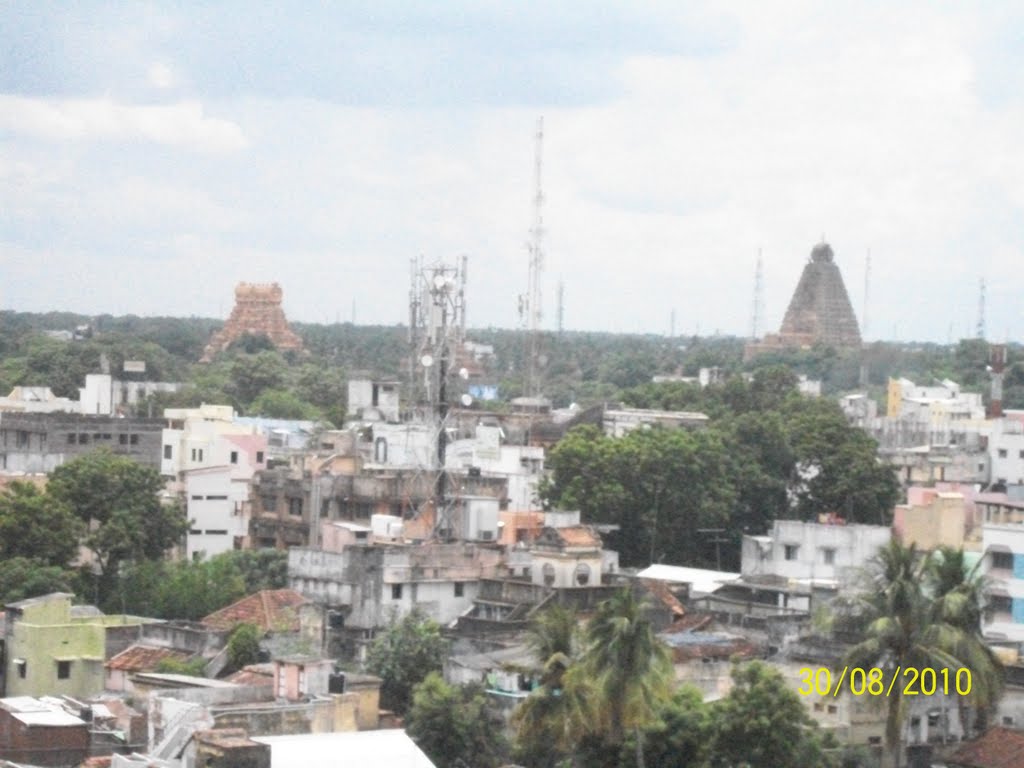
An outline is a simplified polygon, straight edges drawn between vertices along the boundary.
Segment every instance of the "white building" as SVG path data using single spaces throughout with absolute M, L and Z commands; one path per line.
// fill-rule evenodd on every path
M 983 525 L 982 540 L 984 559 L 983 567 L 988 581 L 988 612 L 983 620 L 985 637 L 992 639 L 1002 639 L 1019 643 L 1024 642 L 1024 524 L 1017 522 L 987 522 Z M 1002 511 L 1007 519 L 1019 518 L 1024 509 L 1024 503 L 1007 502 L 1008 508 Z
M 112 415 L 127 407 L 133 407 L 148 396 L 161 392 L 173 393 L 181 388 L 181 383 L 119 380 L 114 379 L 110 374 L 87 374 L 84 387 L 79 388 L 79 407 L 84 415 Z
M 672 411 L 632 408 L 622 408 L 620 409 L 606 409 L 602 417 L 605 434 L 612 437 L 620 437 L 633 430 L 642 427 L 651 427 L 656 425 L 669 428 L 702 427 L 708 423 L 709 417 L 703 413 L 683 411 Z
M 508 511 L 526 511 L 539 509 L 538 491 L 540 479 L 543 475 L 545 455 L 543 448 L 538 446 L 506 445 L 501 444 L 502 432 L 501 427 L 480 425 L 476 429 L 476 438 L 460 440 L 448 444 L 446 451 L 446 466 L 453 470 L 479 470 L 481 476 L 505 478 L 508 483 Z
M 741 557 L 741 573 L 744 580 L 774 579 L 811 588 L 838 589 L 852 581 L 856 575 L 856 571 L 866 565 L 891 538 L 891 531 L 889 527 L 853 524 L 808 523 L 791 520 L 775 520 L 770 534 L 763 536 L 743 536 Z
M 991 421 L 992 428 L 988 444 L 990 467 L 990 481 L 1011 485 L 1024 485 L 1024 423 L 1016 419 L 1002 418 Z
M 168 480 L 168 490 L 184 499 L 190 527 L 186 542 L 186 556 L 196 557 L 203 553 L 210 556 L 241 547 L 248 532 L 250 516 L 249 489 L 253 474 L 266 466 L 267 437 L 257 433 L 256 426 L 236 423 L 231 406 L 204 405 L 195 409 L 166 409 L 165 416 L 168 426 L 163 431 L 161 472 Z
M 351 379 L 348 383 L 348 393 L 347 404 L 349 417 L 370 421 L 398 422 L 400 415 L 399 382 L 394 380 L 378 381 L 367 379 Z

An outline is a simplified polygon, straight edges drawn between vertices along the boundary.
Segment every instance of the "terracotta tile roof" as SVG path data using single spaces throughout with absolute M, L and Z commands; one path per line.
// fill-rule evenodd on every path
M 1003 727 L 992 727 L 979 738 L 965 744 L 950 756 L 947 762 L 953 768 L 1018 768 L 1024 765 L 1024 733 Z
M 108 669 L 128 671 L 154 671 L 160 662 L 166 659 L 172 659 L 182 661 L 186 660 L 192 656 L 190 653 L 174 649 L 141 645 L 133 645 L 112 657 L 105 665 Z
M 600 548 L 602 543 L 600 538 L 590 527 L 582 526 L 572 526 L 555 529 L 560 539 L 569 547 L 595 547 Z
M 221 630 L 231 630 L 243 623 L 253 624 L 265 632 L 297 632 L 299 628 L 299 618 L 296 608 L 309 602 L 301 594 L 289 589 L 260 591 L 207 616 L 201 620 L 204 625 Z
M 674 618 L 682 617 L 686 612 L 684 607 L 671 591 L 667 585 L 661 581 L 646 579 L 641 579 L 640 582 L 651 595 L 658 601 L 668 608 Z
M 226 681 L 240 685 L 263 685 L 272 684 L 273 676 L 273 665 L 269 664 L 257 664 L 246 666 L 242 669 L 225 678 Z

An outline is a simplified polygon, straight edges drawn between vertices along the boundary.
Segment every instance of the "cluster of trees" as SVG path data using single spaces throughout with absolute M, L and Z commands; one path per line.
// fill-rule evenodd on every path
M 284 587 L 287 580 L 286 553 L 274 551 L 229 552 L 206 561 L 166 561 L 166 551 L 180 544 L 188 526 L 184 509 L 178 503 L 166 503 L 161 497 L 165 484 L 156 471 L 102 449 L 79 456 L 51 472 L 44 490 L 27 481 L 15 480 L 0 490 L 0 602 L 10 602 L 56 591 L 70 592 L 109 611 L 128 612 L 161 618 L 198 619 L 258 589 Z M 74 567 L 82 549 L 89 553 L 84 566 Z
M 207 340 L 222 320 L 202 318 L 87 317 L 68 313 L 0 313 L 0 392 L 19 384 L 52 386 L 59 395 L 74 397 L 86 373 L 99 371 L 100 354 L 105 354 L 116 372 L 124 359 L 145 360 L 149 378 L 186 382 L 186 391 L 175 398 L 156 400 L 153 407 L 227 401 L 245 413 L 338 422 L 343 415 L 345 371 L 366 369 L 393 375 L 405 371 L 408 361 L 406 329 L 401 326 L 355 326 L 350 323 L 292 324 L 309 353 L 301 357 L 278 355 L 265 337 L 243 338 L 211 365 L 197 364 Z M 874 343 L 857 352 L 821 346 L 806 350 L 783 350 L 744 362 L 744 339 L 732 337 L 668 337 L 652 334 L 617 334 L 568 331 L 544 334 L 539 345 L 542 388 L 556 406 L 614 400 L 658 374 L 680 373 L 694 377 L 701 367 L 715 367 L 728 376 L 777 363 L 822 381 L 827 394 L 858 387 L 861 365 L 865 365 L 873 393 L 882 397 L 889 376 L 904 376 L 924 382 L 950 377 L 968 388 L 986 389 L 987 344 L 981 340 L 964 340 L 955 345 Z M 489 328 L 470 331 L 472 340 L 494 346 L 495 356 L 484 362 L 486 377 L 498 383 L 504 400 L 523 394 L 526 348 L 521 331 Z M 1017 346 L 1011 346 L 1003 400 L 1010 407 L 1024 407 L 1024 362 Z M 90 323 L 90 338 L 69 343 L 42 336 L 42 330 L 69 329 Z
M 733 688 L 726 698 L 706 705 L 699 691 L 685 686 L 676 690 L 670 652 L 655 635 L 645 604 L 628 588 L 604 602 L 582 630 L 573 612 L 553 607 L 536 621 L 530 633 L 532 648 L 545 663 L 540 685 L 514 715 L 517 728 L 516 760 L 531 768 L 582 765 L 598 768 L 660 766 L 687 766 L 699 768 L 729 768 L 753 765 L 781 765 L 811 768 L 832 765 L 827 748 L 834 746 L 820 734 L 797 695 L 777 671 L 760 661 L 736 665 L 733 670 Z
M 445 682 L 439 673 L 447 650 L 435 624 L 418 614 L 397 622 L 374 643 L 369 669 L 384 677 L 387 701 L 405 716 L 408 732 L 439 768 L 496 768 L 511 761 L 530 768 L 687 766 L 691 768 L 740 768 L 753 765 L 784 765 L 796 768 L 827 768 L 838 763 L 831 744 L 817 729 L 797 695 L 776 670 L 758 661 L 735 666 L 733 691 L 721 701 L 706 705 L 698 691 L 687 686 L 676 691 L 669 650 L 659 641 L 648 618 L 648 606 L 627 588 L 603 603 L 585 626 L 574 612 L 554 605 L 541 614 L 531 626 L 529 638 L 534 655 L 544 663 L 539 683 L 514 714 L 515 737 L 509 742 L 502 735 L 502 723 L 490 709 L 480 685 L 455 686 Z
M 648 384 L 626 392 L 625 400 L 634 406 L 700 411 L 712 416 L 709 426 L 699 430 L 658 429 L 636 430 L 620 438 L 609 437 L 588 424 L 574 429 L 551 450 L 546 463 L 552 474 L 541 490 L 547 506 L 581 510 L 585 520 L 619 525 L 608 541 L 628 566 L 670 562 L 737 568 L 742 533 L 762 534 L 774 519 L 815 519 L 816 514 L 836 512 L 854 523 L 888 524 L 898 496 L 898 482 L 892 469 L 878 462 L 875 441 L 849 425 L 836 403 L 828 399 L 802 397 L 795 391 L 795 375 L 783 366 L 757 370 L 750 382 L 738 376 L 705 388 L 689 384 Z M 710 542 L 727 539 L 718 550 Z

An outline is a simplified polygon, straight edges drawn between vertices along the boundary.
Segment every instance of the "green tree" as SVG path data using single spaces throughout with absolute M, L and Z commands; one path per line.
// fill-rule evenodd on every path
M 824 751 L 824 744 L 815 723 L 808 714 L 797 693 L 790 688 L 779 672 L 763 662 L 755 661 L 735 666 L 733 670 L 733 688 L 725 699 L 710 706 L 713 734 L 710 764 L 713 768 L 756 768 L 762 766 L 785 766 L 789 768 L 825 768 L 831 764 Z
M 861 621 L 865 626 L 862 641 L 849 650 L 844 663 L 852 667 L 881 667 L 890 677 L 898 669 L 933 667 L 954 669 L 964 666 L 971 668 L 973 680 L 984 681 L 998 674 L 985 666 L 996 661 L 990 654 L 978 654 L 969 633 L 949 621 L 959 621 L 964 612 L 950 612 L 950 606 L 957 601 L 940 598 L 938 606 L 926 590 L 927 560 L 919 557 L 913 544 L 907 548 L 894 540 L 878 552 L 867 569 L 867 582 L 858 602 Z M 885 735 L 887 752 L 892 765 L 900 765 L 902 724 L 905 714 L 902 686 L 896 685 L 886 700 L 887 711 Z
M 0 492 L 0 558 L 18 557 L 38 560 L 50 566 L 66 567 L 78 553 L 78 539 L 85 528 L 64 504 L 41 491 L 33 484 L 15 480 Z
M 649 606 L 627 587 L 601 603 L 587 627 L 586 644 L 582 665 L 594 683 L 594 710 L 598 717 L 590 724 L 610 743 L 620 745 L 631 735 L 636 739 L 635 755 L 637 768 L 644 768 L 643 730 L 657 721 L 659 711 L 670 698 L 673 680 L 673 669 L 668 648 L 658 640 L 648 615 Z
M 381 697 L 381 706 L 401 714 L 406 714 L 412 701 L 412 689 L 431 672 L 440 672 L 447 654 L 448 642 L 441 634 L 439 625 L 415 609 L 401 619 L 393 619 L 388 628 L 375 639 L 369 650 L 367 664 L 369 671 L 382 678 Z
M 527 632 L 527 643 L 542 667 L 539 685 L 514 712 L 513 722 L 516 732 L 516 760 L 535 768 L 552 768 L 572 753 L 585 732 L 590 709 L 589 695 L 591 690 L 590 681 L 578 665 L 580 650 L 579 625 L 575 611 L 553 603 L 533 619 Z
M 0 605 L 56 592 L 76 593 L 76 583 L 75 574 L 57 566 L 48 565 L 42 561 L 18 557 L 0 559 Z
M 106 608 L 117 609 L 123 607 L 127 612 L 171 620 L 186 620 L 195 621 L 238 600 L 248 594 L 245 577 L 231 552 L 207 560 L 149 561 L 135 562 L 123 569 L 119 578 L 118 594 L 111 597 Z
M 185 675 L 197 677 L 204 677 L 207 664 L 206 660 L 201 657 L 197 657 L 185 660 L 174 658 L 166 658 L 159 661 L 156 667 L 156 672 L 164 674 L 172 674 Z
M 251 403 L 265 390 L 281 389 L 287 381 L 287 366 L 281 355 L 275 351 L 262 351 L 256 354 L 240 354 L 233 361 L 230 368 L 230 377 L 229 392 L 237 397 L 239 401 L 245 404 Z
M 973 566 L 969 565 L 963 550 L 940 546 L 928 559 L 926 565 L 927 588 L 932 601 L 932 616 L 935 621 L 948 623 L 961 632 L 951 653 L 973 671 L 971 691 L 968 696 L 961 696 L 957 699 L 960 720 L 964 734 L 970 734 L 969 712 L 972 707 L 979 713 L 983 731 L 988 711 L 994 707 L 1003 691 L 1004 674 L 1001 663 L 984 640 L 982 632 L 982 619 L 987 603 L 985 578 L 981 572 L 982 559 L 978 558 Z
M 91 551 L 98 571 L 101 599 L 111 593 L 114 580 L 123 564 L 145 560 L 161 559 L 170 548 L 180 543 L 188 528 L 185 512 L 179 505 L 164 503 L 161 499 L 164 483 L 156 471 L 106 450 L 98 450 L 76 457 L 51 472 L 46 493 L 58 503 L 67 507 L 88 528 L 82 543 Z
M 790 492 L 796 497 L 796 511 L 801 519 L 813 519 L 819 513 L 838 513 L 851 522 L 878 524 L 889 524 L 891 511 L 899 496 L 899 486 L 894 469 L 877 458 L 877 442 L 860 430 L 850 426 L 836 402 L 819 398 L 802 398 L 791 403 L 786 420 L 789 430 L 789 441 L 797 462 L 790 479 Z
M 645 764 L 662 768 L 705 768 L 708 761 L 713 734 L 710 708 L 704 704 L 702 692 L 691 686 L 684 686 L 675 692 L 671 700 L 659 710 L 657 720 L 643 729 L 643 755 Z M 635 768 L 636 738 L 628 738 L 619 758 L 621 768 Z
M 432 672 L 413 688 L 412 705 L 405 724 L 410 735 L 438 768 L 460 768 L 467 765 L 476 768 L 498 768 L 507 749 L 498 724 L 488 712 L 486 696 L 480 686 L 455 687 L 445 682 L 439 673 Z
M 316 420 L 320 414 L 319 409 L 309 403 L 302 400 L 294 392 L 278 389 L 264 389 L 247 409 L 250 414 L 271 418 L 305 420 Z
M 244 581 L 244 594 L 251 594 L 263 590 L 283 589 L 288 587 L 288 554 L 286 550 L 268 549 L 259 549 L 255 550 L 234 550 L 214 556 L 209 562 L 224 560 L 231 562 L 238 570 Z
M 232 632 L 227 643 L 228 665 L 231 669 L 238 670 L 249 664 L 254 664 L 259 660 L 260 644 L 262 633 L 259 628 L 252 624 L 241 623 Z
M 619 531 L 608 540 L 619 553 L 624 565 L 639 565 L 663 561 L 713 563 L 697 531 L 701 528 L 725 527 L 735 500 L 735 490 L 728 475 L 729 459 L 720 434 L 714 430 L 695 432 L 677 429 L 635 430 L 620 438 L 607 437 L 590 424 L 575 428 L 553 448 L 547 462 L 553 473 L 541 490 L 547 505 L 580 510 L 585 520 L 619 525 Z

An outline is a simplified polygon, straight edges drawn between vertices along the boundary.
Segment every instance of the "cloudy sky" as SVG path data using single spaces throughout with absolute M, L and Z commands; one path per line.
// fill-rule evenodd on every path
M 757 253 L 764 268 L 764 328 L 776 330 L 810 249 L 823 235 L 831 243 L 862 324 L 866 255 L 871 259 L 867 338 L 947 340 L 975 332 L 980 278 L 987 280 L 988 338 L 1020 340 L 1024 332 L 1020 279 L 1024 243 L 1024 13 L 1020 3 L 850 2 L 534 2 L 349 0 L 335 3 L 75 3 L 0 3 L 0 308 L 214 316 L 227 314 L 238 281 L 278 281 L 289 318 L 313 322 L 351 320 L 393 324 L 406 318 L 409 259 L 450 260 L 468 254 L 469 325 L 515 327 L 517 294 L 526 290 L 536 122 L 543 115 L 544 326 L 555 327 L 556 284 L 563 281 L 566 328 L 667 333 L 673 309 L 678 332 L 749 334 Z

